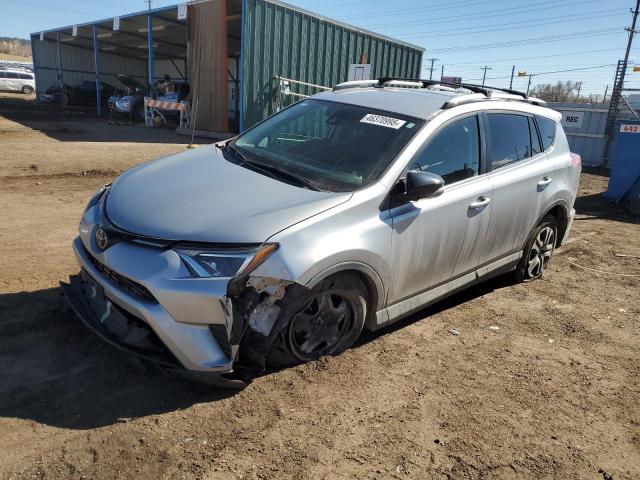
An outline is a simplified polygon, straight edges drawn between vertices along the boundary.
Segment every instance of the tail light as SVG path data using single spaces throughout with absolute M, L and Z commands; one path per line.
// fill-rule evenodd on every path
M 581 166 L 581 156 L 578 154 L 572 152 L 570 153 L 571 157 L 571 162 L 572 166 L 576 168 L 580 168 Z

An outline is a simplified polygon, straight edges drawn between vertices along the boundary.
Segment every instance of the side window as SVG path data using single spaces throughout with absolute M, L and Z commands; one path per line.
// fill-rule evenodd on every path
M 14 79 L 18 79 L 19 77 L 18 73 L 14 72 L 6 72 L 7 78 Z
M 442 176 L 447 185 L 477 175 L 479 170 L 480 145 L 478 120 L 477 116 L 470 116 L 454 122 L 446 126 L 436 134 L 424 149 L 418 153 L 410 168 L 434 173 Z
M 536 116 L 536 119 L 540 132 L 544 149 L 545 151 L 550 148 L 554 144 L 556 133 L 556 124 L 554 121 L 544 117 Z
M 24 73 L 20 73 L 19 76 L 22 79 L 33 79 L 33 75 Z
M 491 113 L 487 115 L 488 119 L 489 133 L 489 148 L 488 157 L 493 170 L 521 161 L 532 156 L 531 138 L 528 117 L 515 114 L 501 114 Z
M 0 78 L 6 78 L 6 73 L 1 71 L 0 72 Z
M 529 126 L 532 148 L 532 155 L 536 155 L 542 152 L 542 150 L 535 123 L 532 117 L 529 117 Z

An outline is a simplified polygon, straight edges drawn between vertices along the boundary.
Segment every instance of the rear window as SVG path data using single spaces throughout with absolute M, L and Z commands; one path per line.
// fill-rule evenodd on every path
M 528 158 L 532 156 L 531 137 L 528 117 L 515 114 L 500 114 L 488 113 L 489 141 L 489 160 L 494 170 Z
M 556 131 L 556 122 L 547 118 L 539 116 L 536 116 L 536 119 L 542 140 L 543 148 L 545 151 L 552 147 L 555 141 Z
M 28 79 L 32 80 L 34 78 L 33 75 L 24 73 L 20 73 L 19 76 L 22 79 Z

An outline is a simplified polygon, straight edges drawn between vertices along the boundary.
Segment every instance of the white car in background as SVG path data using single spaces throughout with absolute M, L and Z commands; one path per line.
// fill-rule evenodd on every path
M 35 90 L 35 82 L 34 73 L 26 69 L 14 68 L 9 68 L 7 69 L 0 70 L 0 91 L 20 92 L 24 94 L 32 94 Z

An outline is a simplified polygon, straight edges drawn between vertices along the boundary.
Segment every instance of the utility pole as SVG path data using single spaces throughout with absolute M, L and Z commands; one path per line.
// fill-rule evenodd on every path
M 528 84 L 526 94 L 529 95 L 531 83 L 532 77 L 534 75 L 530 74 L 529 73 L 529 77 Z
M 640 0 L 636 0 L 636 6 L 635 10 L 630 10 L 633 15 L 632 26 L 629 28 L 624 29 L 629 32 L 628 43 L 626 49 L 625 56 L 623 61 L 622 70 L 619 80 L 619 84 L 620 88 L 618 89 L 619 93 L 621 89 L 624 85 L 624 81 L 630 52 L 633 40 L 634 34 L 639 32 L 635 30 L 636 26 L 638 15 L 640 11 Z
M 636 0 L 636 5 L 635 10 L 630 10 L 633 15 L 632 24 L 630 28 L 624 29 L 629 32 L 628 37 L 628 41 L 625 53 L 624 60 L 618 65 L 619 71 L 619 75 L 617 75 L 617 82 L 614 84 L 611 97 L 605 132 L 605 149 L 603 157 L 608 164 L 608 159 L 610 142 L 617 118 L 617 112 L 624 83 L 626 72 L 628 65 L 629 56 L 632 45 L 634 34 L 637 33 L 636 28 L 637 21 L 640 10 L 640 0 Z
M 444 65 L 442 65 L 441 68 L 441 79 L 440 79 L 442 82 L 442 78 L 444 77 Z
M 429 58 L 431 59 L 426 59 L 431 62 L 430 70 L 430 74 L 429 78 L 431 81 L 433 74 L 434 66 L 434 62 L 438 60 L 437 58 Z
M 510 83 L 510 87 L 508 88 L 512 89 L 513 86 L 513 82 L 515 70 L 515 65 L 513 65 L 512 70 Z
M 606 103 L 606 101 L 609 85 L 606 85 L 606 86 L 604 94 L 602 104 Z
M 482 83 L 483 87 L 485 85 L 486 75 L 487 70 L 492 70 L 492 68 L 485 65 L 485 66 L 480 68 L 483 70 L 484 70 Z
M 579 102 L 580 93 L 583 82 L 584 81 L 579 81 L 578 84 L 578 88 L 576 98 Z
M 144 0 L 147 5 L 148 5 L 148 9 L 151 10 L 152 8 L 152 0 Z

